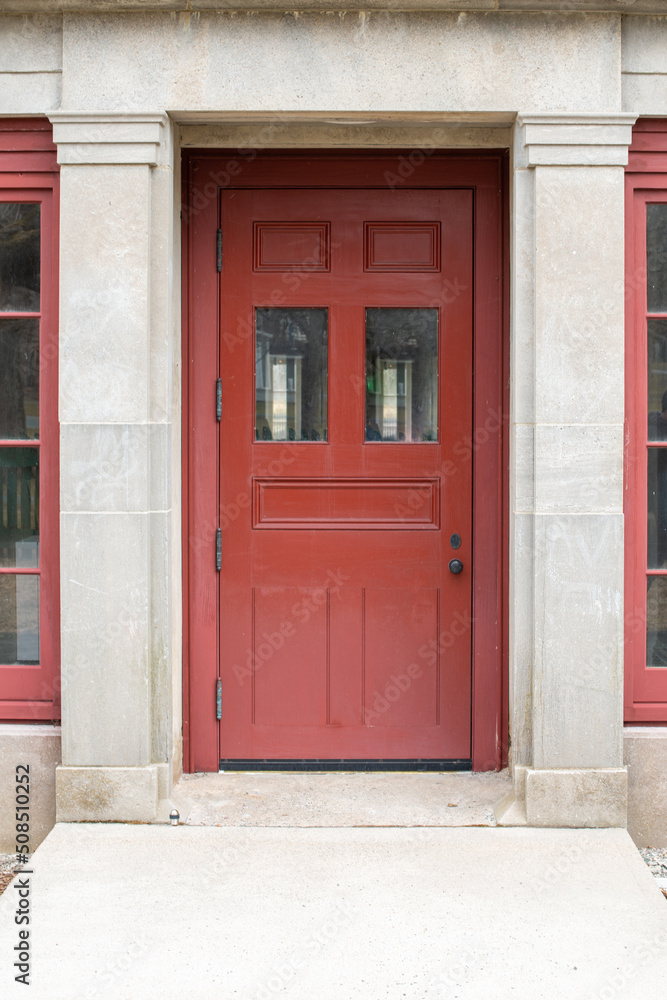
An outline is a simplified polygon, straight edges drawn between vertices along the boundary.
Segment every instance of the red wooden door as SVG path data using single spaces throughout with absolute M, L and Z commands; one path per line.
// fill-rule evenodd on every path
M 221 193 L 221 225 L 224 244 L 220 303 L 222 414 L 220 437 L 220 501 L 222 533 L 219 614 L 221 701 L 220 750 L 221 760 L 468 760 L 471 756 L 471 638 L 472 462 L 459 460 L 472 429 L 473 214 L 470 190 L 236 190 Z

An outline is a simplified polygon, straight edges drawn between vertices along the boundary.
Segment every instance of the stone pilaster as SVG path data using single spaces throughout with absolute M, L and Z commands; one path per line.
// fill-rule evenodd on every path
M 175 330 L 172 302 L 173 173 L 170 122 L 164 114 L 58 113 L 51 115 L 61 168 L 60 317 L 62 697 L 63 762 L 57 773 L 57 807 L 60 820 L 151 820 L 157 816 L 159 798 L 167 795 L 174 753 L 172 586 L 178 578 L 178 543 L 172 507 L 173 469 L 178 470 L 179 415 L 173 411 L 172 377 Z
M 625 114 L 520 114 L 515 128 L 513 187 L 513 276 L 512 367 L 510 629 L 512 760 L 526 788 L 527 822 L 542 825 L 617 825 L 625 809 L 626 779 L 622 766 L 623 602 L 624 231 L 623 172 L 634 116 Z

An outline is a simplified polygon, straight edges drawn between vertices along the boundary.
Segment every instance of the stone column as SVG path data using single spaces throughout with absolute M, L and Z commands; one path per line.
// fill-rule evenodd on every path
M 169 120 L 162 114 L 57 113 L 51 115 L 61 171 L 60 315 L 62 701 L 63 765 L 56 771 L 58 820 L 151 821 L 161 814 L 157 804 L 170 794 L 175 752 L 172 677 L 174 647 L 172 586 L 179 578 L 178 527 L 172 520 L 172 469 L 178 469 L 179 417 L 171 397 L 175 324 L 172 305 L 173 181 L 172 147 Z
M 511 487 L 510 635 L 512 748 L 517 803 L 524 798 L 529 825 L 614 826 L 625 825 L 626 775 L 622 766 L 623 608 L 624 253 L 624 171 L 634 115 L 528 114 L 519 115 L 515 130 L 513 186 L 513 270 Z

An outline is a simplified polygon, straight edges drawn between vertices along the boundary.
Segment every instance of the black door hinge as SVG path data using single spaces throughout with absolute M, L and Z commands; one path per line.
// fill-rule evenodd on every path
M 221 273 L 222 267 L 222 229 L 218 228 L 216 235 L 216 263 L 217 271 Z
M 222 709 L 222 685 L 221 680 L 222 679 L 218 678 L 216 684 L 216 719 L 221 721 Z
M 217 421 L 221 421 L 222 415 L 222 386 L 221 379 L 217 377 L 216 384 L 216 415 Z
M 219 527 L 216 532 L 216 568 L 219 573 L 221 571 L 222 561 L 222 532 Z

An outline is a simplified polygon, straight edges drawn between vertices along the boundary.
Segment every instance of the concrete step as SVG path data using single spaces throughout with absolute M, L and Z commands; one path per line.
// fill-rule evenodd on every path
M 494 805 L 513 788 L 506 769 L 500 773 L 490 772 L 401 773 L 391 772 L 239 772 L 184 775 L 174 789 L 171 798 L 180 814 L 181 821 L 190 825 L 279 827 L 460 826 L 495 825 Z
M 664 1000 L 667 977 L 667 903 L 626 832 L 618 829 L 442 828 L 296 828 L 58 824 L 35 854 L 27 880 L 30 891 L 31 987 L 13 983 L 12 963 L 19 929 L 13 921 L 19 893 L 12 885 L 0 899 L 0 996 L 5 1000 L 102 1000 L 183 1000 L 482 1000 L 491 996 L 506 1000 Z

